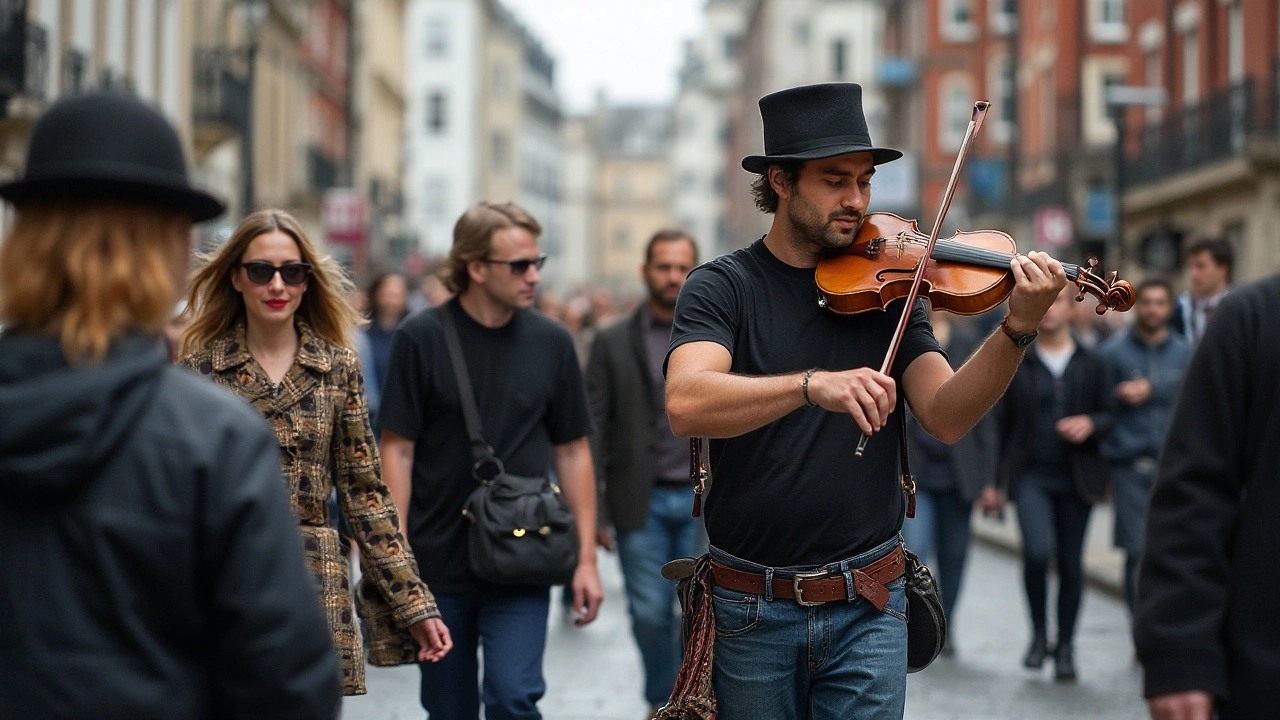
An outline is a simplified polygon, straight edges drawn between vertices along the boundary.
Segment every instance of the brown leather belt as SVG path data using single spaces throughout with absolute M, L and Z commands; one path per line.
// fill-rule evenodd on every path
M 901 544 L 886 556 L 862 568 L 851 569 L 853 592 L 849 592 L 845 575 L 826 572 L 799 574 L 793 577 L 773 579 L 773 597 L 795 600 L 801 606 L 815 606 L 830 602 L 846 601 L 853 595 L 862 597 L 882 611 L 889 600 L 889 592 L 885 586 L 901 577 L 905 571 L 905 558 Z M 733 591 L 765 596 L 765 575 L 738 570 L 713 562 L 710 568 L 714 585 Z

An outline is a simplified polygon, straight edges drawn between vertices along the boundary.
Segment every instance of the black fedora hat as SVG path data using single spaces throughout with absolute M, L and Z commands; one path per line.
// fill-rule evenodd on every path
M 20 208 L 28 201 L 51 198 L 90 198 L 109 197 L 153 203 L 185 212 L 195 223 L 220 216 L 226 208 L 220 200 L 190 183 L 179 135 L 161 113 L 137 99 L 118 93 L 94 92 L 67 97 L 51 105 L 37 121 L 33 129 L 23 177 L 0 186 L 0 195 Z
M 771 163 L 795 160 L 814 160 L 855 152 L 870 152 L 875 165 L 902 158 L 903 153 L 895 149 L 876 147 L 871 142 L 862 106 L 862 87 L 855 83 L 827 83 L 792 88 L 769 94 L 758 101 L 763 122 L 765 155 L 746 156 L 740 164 L 747 172 L 763 174 Z

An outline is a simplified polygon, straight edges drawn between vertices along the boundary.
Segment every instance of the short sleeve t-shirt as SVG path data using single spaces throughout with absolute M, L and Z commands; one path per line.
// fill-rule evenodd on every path
M 896 416 L 870 440 L 862 458 L 853 457 L 861 432 L 850 415 L 803 407 L 763 427 L 734 438 L 713 439 L 710 444 L 712 480 L 704 511 L 711 544 L 735 556 L 766 566 L 820 565 L 870 550 L 899 532 L 905 507 L 898 474 L 899 428 Z M 812 368 L 839 370 L 880 366 L 903 308 L 900 300 L 885 311 L 842 316 L 819 307 L 813 269 L 794 268 L 775 257 L 762 240 L 694 269 L 679 295 L 670 350 L 691 342 L 708 341 L 723 345 L 732 355 L 731 373 L 755 376 L 795 373 Z M 902 370 L 927 351 L 945 355 L 934 337 L 921 300 L 913 312 L 890 374 L 900 383 Z
M 482 585 L 469 570 L 466 542 L 467 526 L 460 509 L 476 484 L 471 474 L 473 462 L 452 365 L 450 361 L 439 312 L 453 313 L 486 438 L 510 473 L 528 476 L 541 476 L 552 466 L 553 447 L 593 433 L 589 404 L 571 336 L 563 326 L 534 311 L 517 311 L 510 323 L 500 328 L 488 328 L 471 319 L 456 299 L 416 314 L 402 323 L 393 340 L 378 425 L 415 442 L 408 535 L 420 567 L 420 576 L 436 592 L 462 592 Z

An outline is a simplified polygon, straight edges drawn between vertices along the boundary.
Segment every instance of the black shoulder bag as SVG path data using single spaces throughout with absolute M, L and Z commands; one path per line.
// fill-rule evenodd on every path
M 457 384 L 474 462 L 472 476 L 480 483 L 467 499 L 462 512 L 469 521 L 468 540 L 469 565 L 475 575 L 486 582 L 514 585 L 543 585 L 566 584 L 572 580 L 578 561 L 578 542 L 574 517 L 558 488 L 547 476 L 525 477 L 509 473 L 484 438 L 478 410 L 452 312 L 449 307 L 440 307 L 440 316 Z
M 921 563 L 917 555 L 904 547 L 908 628 L 908 672 L 918 672 L 933 662 L 941 652 L 946 641 L 947 623 L 938 587 L 928 567 Z M 901 483 L 907 506 L 907 517 L 914 517 L 916 486 L 914 476 L 910 473 L 905 404 L 901 404 L 899 410 Z

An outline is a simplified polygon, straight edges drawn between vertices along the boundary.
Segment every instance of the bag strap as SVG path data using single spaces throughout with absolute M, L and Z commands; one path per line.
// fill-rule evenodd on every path
M 477 468 L 486 460 L 497 459 L 493 449 L 484 439 L 478 410 L 455 321 L 450 308 L 447 303 L 439 307 L 439 316 L 444 329 L 445 339 L 459 392 L 459 396 L 473 457 Z
M 703 461 L 703 437 L 691 437 L 690 442 L 691 457 L 690 470 L 690 478 L 693 484 L 694 493 L 692 517 L 699 517 L 701 508 L 702 500 L 708 477 L 708 473 Z
M 901 482 L 906 502 L 906 518 L 915 518 L 916 494 L 917 489 L 914 476 L 910 472 L 909 454 L 907 433 L 906 410 L 905 404 L 900 399 L 897 413 L 899 418 L 900 436 L 900 462 Z

